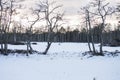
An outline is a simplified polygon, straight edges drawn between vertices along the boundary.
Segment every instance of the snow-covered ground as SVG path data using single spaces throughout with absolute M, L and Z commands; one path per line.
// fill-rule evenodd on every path
M 0 80 L 93 80 L 95 77 L 95 80 L 119 80 L 120 78 L 120 56 L 114 57 L 111 56 L 111 57 L 106 56 L 102 57 L 92 57 L 90 58 L 84 57 L 80 54 L 83 52 L 88 51 L 87 43 L 54 43 L 51 47 L 49 51 L 48 55 L 40 55 L 34 54 L 29 56 L 29 57 L 21 55 L 14 55 L 4 56 L 0 55 Z M 42 52 L 46 46 L 45 43 L 38 43 L 38 45 L 33 45 L 33 48 L 38 51 Z M 103 49 L 107 51 L 111 51 L 120 50 L 120 47 L 104 47 Z M 12 49 L 26 49 L 26 46 L 20 45 L 22 46 L 9 45 L 9 48 Z M 97 49 L 99 45 L 100 44 L 96 44 Z

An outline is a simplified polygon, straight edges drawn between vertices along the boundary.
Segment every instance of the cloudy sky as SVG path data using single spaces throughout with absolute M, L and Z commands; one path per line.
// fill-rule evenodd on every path
M 90 1 L 94 1 L 92 0 L 48 0 L 51 1 L 55 1 L 59 4 L 62 4 L 63 6 L 64 11 L 65 10 L 68 15 L 68 13 L 71 14 L 76 14 L 78 10 L 79 10 L 81 6 L 87 5 Z M 26 3 L 23 4 L 25 4 L 30 7 L 31 7 L 31 4 L 34 4 L 38 2 L 40 0 L 25 0 Z M 115 5 L 116 3 L 120 3 L 120 0 L 105 0 L 111 3 L 109 4 Z M 40 1 L 44 1 L 46 0 L 42 0 Z
M 67 26 L 71 25 L 75 25 L 79 24 L 79 16 L 81 15 L 78 15 L 78 11 L 81 9 L 79 8 L 86 5 L 91 1 L 93 0 L 55 0 L 59 5 L 60 4 L 64 5 L 63 6 L 62 8 L 63 10 L 64 12 L 65 10 L 65 17 L 69 20 L 68 23 L 69 25 Z M 34 6 L 35 3 L 38 3 L 36 2 L 40 0 L 24 0 L 26 1 L 22 4 L 24 4 L 28 7 Z M 108 0 L 106 1 L 110 2 L 111 5 L 116 5 L 116 3 L 120 3 L 120 0 Z M 48 1 L 54 1 L 51 0 Z M 41 0 L 43 1 L 45 0 Z

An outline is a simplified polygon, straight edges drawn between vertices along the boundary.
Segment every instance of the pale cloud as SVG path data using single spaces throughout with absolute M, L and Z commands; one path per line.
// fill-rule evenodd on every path
M 80 9 L 80 7 L 87 5 L 90 1 L 94 1 L 92 0 L 48 0 L 51 1 L 56 1 L 58 5 L 62 4 L 63 5 L 62 10 L 63 11 L 65 11 L 65 18 L 68 19 L 68 25 L 76 25 L 80 24 L 79 18 L 80 19 L 78 12 Z M 28 8 L 34 7 L 37 2 L 38 4 L 39 0 L 25 0 L 25 2 L 23 4 Z M 120 0 L 108 0 L 106 1 L 110 2 L 111 5 L 117 5 L 117 3 L 120 3 Z M 25 12 L 24 10 L 23 13 L 27 14 L 29 10 L 27 12 L 27 8 Z M 46 0 L 41 0 L 44 1 Z
M 82 7 L 86 5 L 90 2 L 94 0 L 55 0 L 58 2 L 64 5 L 63 8 L 67 13 L 68 14 L 76 14 L 78 10 L 79 12 L 80 8 L 81 7 Z M 120 2 L 120 0 L 107 0 L 105 1 L 110 2 L 110 5 L 115 5 Z
M 57 5 L 62 4 L 63 6 L 63 11 L 67 12 L 65 13 L 68 14 L 76 14 L 78 10 L 79 12 L 80 8 L 81 7 L 87 5 L 90 1 L 94 1 L 92 0 L 48 0 L 51 1 L 55 1 L 59 4 Z M 25 0 L 25 2 L 23 4 L 29 8 L 36 6 L 34 5 L 36 4 L 40 1 L 46 1 L 44 0 Z M 120 2 L 120 0 L 105 0 L 111 3 L 111 5 L 117 5 L 115 4 Z

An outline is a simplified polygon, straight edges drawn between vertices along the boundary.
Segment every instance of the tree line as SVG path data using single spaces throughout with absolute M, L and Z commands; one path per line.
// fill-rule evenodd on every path
M 87 35 L 88 37 L 87 33 L 87 30 L 84 28 L 80 31 L 77 29 L 69 31 L 68 31 L 62 27 L 58 32 L 54 32 L 50 35 L 52 36 L 56 35 L 53 40 L 53 42 L 87 42 Z M 111 44 L 115 41 L 120 40 L 120 34 L 119 36 L 120 32 L 120 26 L 119 26 L 114 30 L 109 30 L 109 29 L 104 31 L 103 36 L 103 40 L 104 44 Z M 14 42 L 13 43 L 19 42 L 23 42 L 27 41 L 28 38 L 25 36 L 27 36 L 27 32 L 21 33 L 23 32 L 17 31 L 18 32 L 14 31 L 12 32 L 7 34 L 9 39 L 8 38 L 8 43 Z M 49 33 L 48 32 L 44 32 L 32 31 L 31 41 L 34 42 L 47 42 L 47 37 Z M 95 43 L 99 43 L 100 41 L 100 36 L 98 32 L 99 32 L 99 27 L 97 26 L 93 28 L 92 27 L 92 31 L 94 36 L 94 41 Z M 91 38 L 90 41 L 91 43 Z

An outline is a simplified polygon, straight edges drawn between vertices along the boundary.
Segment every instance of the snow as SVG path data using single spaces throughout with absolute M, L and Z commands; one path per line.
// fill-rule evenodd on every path
M 4 56 L 0 55 L 0 80 L 93 80 L 94 78 L 97 80 L 119 80 L 120 78 L 120 56 L 114 57 L 111 56 L 111 57 L 106 56 L 102 57 L 92 57 L 90 58 L 84 57 L 80 54 L 83 52 L 88 51 L 87 43 L 53 43 L 48 53 L 48 55 L 40 55 L 34 54 L 27 57 L 28 56 L 18 55 L 14 55 Z M 38 45 L 32 45 L 34 49 L 40 51 L 44 51 L 45 46 L 46 48 L 46 43 L 38 43 Z M 26 49 L 26 46 L 20 45 L 22 46 L 9 45 L 9 48 L 12 49 Z M 119 50 L 120 48 L 120 47 L 104 47 L 103 49 L 108 51 L 112 51 Z M 96 44 L 97 49 L 99 45 L 100 44 Z

